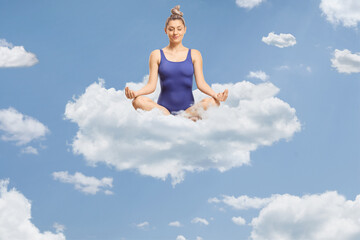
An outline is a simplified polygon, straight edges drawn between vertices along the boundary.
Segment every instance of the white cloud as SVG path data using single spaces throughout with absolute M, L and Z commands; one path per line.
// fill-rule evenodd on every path
M 203 238 L 198 236 L 197 235 L 196 240 L 203 240 Z
M 233 224 L 234 223 L 237 225 L 241 226 L 246 224 L 246 220 L 243 218 L 239 216 L 240 217 L 232 217 Z
M 4 39 L 0 39 L 0 68 L 3 67 L 25 67 L 32 66 L 37 63 L 38 63 L 38 59 L 37 59 L 35 54 L 26 51 L 23 46 L 14 46 L 10 43 L 9 43 Z
M 260 4 L 266 0 L 236 0 L 236 4 L 240 7 L 244 8 L 251 9 L 259 5 Z
M 186 240 L 186 238 L 182 235 L 178 235 L 176 239 L 177 240 Z
M 332 64 L 332 67 L 336 68 L 338 72 L 350 74 L 351 73 L 359 73 L 360 71 L 360 53 L 358 53 L 352 54 L 348 49 L 340 50 L 336 49 L 334 52 L 334 56 L 331 60 Z
M 14 46 L 12 44 L 6 41 L 6 39 L 0 39 L 0 47 L 4 47 L 11 48 Z
M 250 162 L 250 151 L 256 150 L 258 146 L 268 146 L 282 139 L 289 140 L 295 132 L 300 131 L 300 124 L 293 109 L 285 102 L 274 96 L 280 91 L 276 86 L 269 82 L 256 85 L 246 81 L 226 84 L 212 84 L 212 88 L 217 92 L 221 92 L 226 88 L 230 89 L 228 99 L 218 108 L 210 108 L 204 115 L 202 120 L 195 122 L 181 116 L 165 116 L 156 108 L 151 111 L 134 110 L 130 100 L 126 98 L 123 90 L 108 89 L 104 88 L 104 82 L 101 78 L 98 83 L 91 84 L 80 97 L 75 98 L 66 105 L 65 117 L 78 125 L 79 129 L 72 144 L 73 152 L 77 154 L 82 154 L 90 165 L 94 166 L 98 163 L 105 163 L 115 167 L 119 170 L 135 169 L 141 174 L 165 180 L 167 176 L 171 176 L 173 185 L 180 182 L 184 179 L 185 172 L 203 171 L 211 168 L 215 168 L 222 172 Z M 126 83 L 132 90 L 140 89 L 147 81 L 147 75 L 142 83 Z M 198 90 L 193 91 L 196 103 L 206 96 Z M 156 92 L 147 96 L 156 101 L 160 90 L 159 80 Z
M 358 0 L 322 0 L 320 4 L 320 8 L 328 21 L 333 24 L 336 25 L 341 23 L 346 27 L 356 27 L 358 23 L 359 21 L 360 23 L 360 1 Z
M 213 198 L 208 199 L 208 202 L 211 203 L 218 203 L 222 201 L 215 197 Z
M 22 153 L 27 154 L 33 154 L 37 155 L 38 154 L 38 150 L 35 148 L 31 146 L 28 146 L 24 148 L 21 150 Z
M 217 203 L 222 202 L 231 207 L 239 210 L 253 208 L 258 209 L 263 207 L 272 201 L 274 201 L 272 200 L 278 196 L 276 195 L 275 195 L 269 198 L 260 198 L 254 197 L 254 198 L 243 195 L 238 197 L 223 195 L 223 197 L 221 200 L 217 199 L 219 201 L 210 201 L 210 198 L 209 201 L 211 203 Z
M 287 34 L 281 33 L 278 35 L 273 32 L 270 32 L 267 37 L 262 37 L 262 41 L 269 45 L 273 45 L 280 48 L 288 47 L 292 46 L 296 44 L 296 38 L 291 34 Z
M 289 240 L 301 240 L 305 239 L 318 240 L 351 240 L 360 239 L 360 195 L 358 195 L 354 201 L 348 200 L 343 196 L 334 191 L 319 194 L 305 195 L 300 197 L 288 194 L 275 194 L 268 198 L 252 198 L 245 195 L 236 198 L 224 196 L 222 202 L 236 209 L 261 208 L 258 216 L 253 218 L 250 224 L 252 226 L 251 239 L 256 240 L 274 239 Z
M 287 65 L 284 65 L 277 67 L 276 70 L 288 70 L 291 68 Z
M 99 191 L 104 191 L 105 194 L 112 194 L 112 192 L 104 188 L 112 188 L 112 186 L 113 178 L 105 177 L 101 179 L 98 179 L 94 177 L 90 177 L 86 176 L 79 172 L 77 172 L 73 175 L 69 175 L 67 171 L 61 171 L 59 172 L 53 172 L 52 176 L 53 174 L 54 179 L 64 183 L 70 183 L 75 185 L 75 189 L 79 190 L 87 194 L 95 194 Z
M 1 139 L 5 141 L 15 141 L 17 145 L 24 145 L 36 139 L 39 139 L 45 136 L 49 131 L 47 127 L 37 120 L 29 116 L 23 114 L 19 112 L 15 109 L 11 107 L 7 109 L 0 109 L 0 131 L 4 132 L 2 136 L 1 134 Z M 29 151 L 30 149 L 26 149 Z
M 347 200 L 336 192 L 327 192 L 319 195 L 307 195 L 300 197 L 287 194 L 279 195 L 259 212 L 259 216 L 253 219 L 251 223 L 253 227 L 251 238 L 255 240 L 271 239 L 296 240 L 308 239 L 315 240 L 351 240 L 360 239 L 360 194 L 356 197 L 355 201 Z
M 262 71 L 259 71 L 253 72 L 251 70 L 247 77 L 250 78 L 257 78 L 263 81 L 267 81 L 265 80 L 269 79 L 269 77 L 266 73 Z
M 181 227 L 182 226 L 180 222 L 178 221 L 173 221 L 175 222 L 171 222 L 167 225 L 171 226 L 176 227 Z
M 8 190 L 7 188 L 9 181 L 7 180 L 0 180 L 0 239 L 9 240 L 53 240 L 65 240 L 65 235 L 61 232 L 53 233 L 48 231 L 41 233 L 37 227 L 31 222 L 31 202 L 21 193 L 14 189 Z
M 57 223 L 54 223 L 53 226 L 55 229 L 57 233 L 62 232 L 64 232 L 65 228 L 65 226 L 61 224 Z
M 144 228 L 149 226 L 149 222 L 145 221 L 145 222 L 140 223 L 136 225 L 138 228 Z
M 200 223 L 205 225 L 209 225 L 209 223 L 206 219 L 197 217 L 193 218 L 195 219 L 192 219 L 191 223 Z

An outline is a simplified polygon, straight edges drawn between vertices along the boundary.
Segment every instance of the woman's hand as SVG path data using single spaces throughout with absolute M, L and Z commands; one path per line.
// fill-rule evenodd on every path
M 214 97 L 214 98 L 217 102 L 224 101 L 227 99 L 228 95 L 228 89 L 225 89 L 224 92 L 220 93 L 217 93 Z
M 130 87 L 126 87 L 125 90 L 125 94 L 127 98 L 132 99 L 136 97 L 136 95 L 135 91 L 134 91 L 130 89 L 128 88 Z

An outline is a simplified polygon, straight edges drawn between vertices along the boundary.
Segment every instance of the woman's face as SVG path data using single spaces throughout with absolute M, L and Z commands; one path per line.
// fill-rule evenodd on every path
M 167 26 L 167 28 L 165 28 L 165 32 L 168 36 L 170 41 L 173 42 L 181 42 L 185 33 L 186 33 L 186 28 L 183 23 L 180 19 L 175 19 L 177 20 L 170 20 Z

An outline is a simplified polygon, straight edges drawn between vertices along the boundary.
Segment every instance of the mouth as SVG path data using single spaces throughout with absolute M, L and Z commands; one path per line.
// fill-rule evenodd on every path
M 176 37 L 171 37 L 174 39 L 178 39 L 180 37 L 178 36 Z

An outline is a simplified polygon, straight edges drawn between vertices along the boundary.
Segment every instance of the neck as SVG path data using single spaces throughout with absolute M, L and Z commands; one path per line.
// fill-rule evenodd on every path
M 183 49 L 184 47 L 182 44 L 182 42 L 177 43 L 171 42 L 170 42 L 168 46 L 167 46 L 169 50 L 174 51 L 179 51 Z

